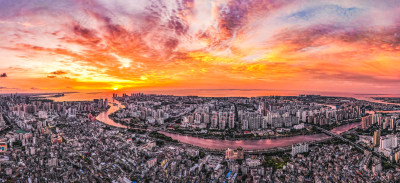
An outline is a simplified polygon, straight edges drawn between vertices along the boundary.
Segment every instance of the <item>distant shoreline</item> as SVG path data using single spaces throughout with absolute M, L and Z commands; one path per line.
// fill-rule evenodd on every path
M 399 95 L 397 94 L 353 94 L 356 95 Z
M 13 94 L 22 95 L 30 95 L 32 96 L 45 95 L 62 94 L 66 94 L 77 93 L 81 93 L 79 92 L 59 92 L 43 93 L 22 93 L 14 92 L 12 93 L 0 93 L 0 95 L 9 95 Z

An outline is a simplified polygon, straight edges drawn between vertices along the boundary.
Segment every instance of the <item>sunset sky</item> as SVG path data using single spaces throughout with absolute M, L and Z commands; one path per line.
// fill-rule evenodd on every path
M 49 91 L 116 90 L 135 89 L 139 90 L 162 89 L 260 89 L 326 91 L 365 93 L 381 93 L 400 94 L 400 0 L 339 0 L 335 1 L 323 0 L 293 1 L 277 0 L 66 0 L 0 0 L 0 92 L 45 92 Z

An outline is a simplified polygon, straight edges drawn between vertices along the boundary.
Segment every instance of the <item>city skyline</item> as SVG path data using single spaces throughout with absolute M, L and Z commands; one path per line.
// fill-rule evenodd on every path
M 33 94 L 8 94 L 0 95 L 0 182 L 117 182 L 121 183 L 150 182 L 226 182 L 232 183 L 256 182 L 399 182 L 400 150 L 398 141 L 400 126 L 399 112 L 400 97 L 371 97 L 371 101 L 347 97 L 338 97 L 315 95 L 246 97 L 210 97 L 159 95 L 137 92 L 119 94 L 113 93 L 112 100 L 96 97 L 86 100 L 81 100 L 79 92 L 77 97 L 72 97 L 73 93 L 42 96 Z
M 400 31 L 399 9 L 400 1 L 297 1 L 230 0 L 150 1 L 146 0 L 126 1 L 87 0 L 55 1 L 7 1 L 0 1 L 0 56 L 0 93 L 29 92 L 34 93 L 76 91 L 152 90 L 205 89 L 263 89 L 361 93 L 400 94 L 400 65 L 398 61 L 400 57 Z
M 328 0 L 103 0 L 0 0 L 0 182 L 65 182 L 162 183 L 185 182 L 236 183 L 309 182 L 400 182 L 400 0 Z

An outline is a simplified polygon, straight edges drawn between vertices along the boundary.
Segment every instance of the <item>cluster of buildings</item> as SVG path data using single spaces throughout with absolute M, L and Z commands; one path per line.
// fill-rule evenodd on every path
M 358 105 L 339 98 L 329 98 L 330 103 L 336 102 L 335 105 L 324 104 L 320 96 L 280 97 L 254 97 L 250 98 L 238 97 L 221 97 L 219 98 L 213 97 L 179 96 L 163 95 L 153 95 L 138 93 L 133 93 L 130 95 L 124 94 L 121 96 L 114 94 L 115 99 L 125 104 L 126 108 L 118 111 L 114 114 L 117 120 L 129 123 L 133 118 L 137 119 L 136 123 L 142 123 L 148 125 L 163 125 L 166 127 L 176 124 L 181 128 L 187 131 L 198 129 L 203 133 L 207 133 L 207 130 L 224 132 L 223 131 L 230 130 L 240 134 L 251 132 L 264 131 L 265 134 L 291 131 L 292 129 L 299 130 L 303 129 L 307 123 L 322 126 L 354 121 L 361 118 L 365 113 Z
M 392 135 L 388 135 L 380 137 L 379 147 L 379 151 L 383 153 L 385 156 L 389 157 L 393 154 L 397 154 L 397 156 L 400 154 L 398 144 L 398 138 L 396 135 L 390 134 Z M 400 157 L 396 157 L 396 161 L 398 161 Z M 394 156 L 393 158 L 390 159 L 394 159 Z M 393 153 L 394 152 L 396 153 Z
M 381 154 L 386 157 L 390 160 L 396 162 L 400 162 L 400 149 L 398 141 L 398 135 L 397 131 L 400 130 L 399 122 L 400 123 L 399 115 L 395 113 L 373 113 L 367 116 L 362 117 L 361 125 L 361 129 L 365 131 L 373 131 L 373 136 L 364 136 L 360 141 L 370 147 L 374 149 L 375 152 Z M 387 134 L 382 136 L 382 133 Z
M 337 109 L 317 103 L 301 100 L 301 98 L 269 97 L 265 98 L 255 98 L 245 99 L 241 98 L 219 99 L 214 98 L 210 99 L 205 98 L 202 104 L 197 106 L 192 114 L 188 114 L 182 117 L 182 124 L 186 127 L 200 128 L 219 129 L 219 130 L 234 129 L 238 131 L 285 128 L 293 128 L 295 125 L 298 129 L 302 126 L 296 126 L 302 123 L 309 123 L 319 125 L 327 125 L 340 122 L 347 120 L 357 119 L 361 117 L 361 109 L 357 106 L 341 106 Z
M 241 147 L 219 151 L 199 148 L 173 141 L 160 135 L 156 136 L 149 135 L 156 132 L 161 128 L 151 128 L 144 130 L 115 128 L 96 120 L 94 116 L 108 108 L 109 102 L 104 100 L 65 102 L 56 102 L 34 98 L 28 96 L 9 95 L 0 97 L 0 125 L 7 126 L 0 131 L 0 182 L 117 182 L 121 183 L 142 182 L 256 182 L 388 182 L 399 182 L 400 173 L 395 169 L 385 169 L 382 161 L 368 152 L 361 153 L 347 144 L 332 145 L 300 143 L 292 146 L 291 152 L 281 151 L 273 155 L 245 150 Z M 115 115 L 120 120 L 138 120 L 148 125 L 158 126 L 175 124 L 202 129 L 247 131 L 261 129 L 289 128 L 302 129 L 307 122 L 321 125 L 359 118 L 364 114 L 356 104 L 342 103 L 334 107 L 322 106 L 320 97 L 276 97 L 238 98 L 184 97 L 137 94 L 113 96 L 124 104 L 126 108 L 117 111 Z M 373 142 L 385 155 L 391 156 L 395 159 L 399 159 L 397 136 L 393 134 L 382 136 L 378 130 L 374 135 Z M 334 99 L 328 99 L 333 103 L 338 101 Z M 274 166 L 280 163 L 284 166 Z M 382 123 L 386 122 L 386 116 Z
M 227 149 L 225 153 L 225 161 L 227 161 L 227 166 L 225 172 L 225 179 L 219 179 L 220 182 L 236 182 L 241 180 L 243 182 L 332 182 L 398 182 L 400 173 L 397 169 L 384 169 L 380 159 L 371 155 L 370 151 L 361 152 L 349 145 L 345 144 L 317 144 L 310 147 L 306 143 L 292 145 L 292 155 L 285 159 L 285 152 L 267 156 L 262 154 L 257 155 L 245 154 L 243 158 L 239 158 L 234 154 L 240 150 Z M 275 159 L 276 163 L 284 163 L 284 167 L 280 168 L 265 166 L 264 163 L 269 159 Z M 235 177 L 235 181 L 228 177 Z M 308 151 L 307 155 L 303 154 Z
M 368 154 L 361 153 L 351 146 L 346 144 L 332 145 L 323 145 L 311 147 L 307 156 L 300 154 L 292 158 L 282 170 L 282 174 L 284 178 L 283 182 L 363 182 L 395 182 L 399 181 L 399 171 L 393 169 L 391 170 L 383 170 L 381 160 Z
M 368 136 L 363 136 L 360 141 L 372 148 L 376 152 L 381 154 L 386 157 L 390 160 L 396 162 L 400 162 L 400 149 L 398 141 L 398 137 L 397 134 L 390 134 L 383 136 L 381 136 L 381 132 L 383 132 L 379 129 L 375 131 L 374 131 L 372 137 Z
M 397 128 L 399 123 L 400 123 L 399 116 L 397 115 L 384 115 L 380 113 L 376 113 L 378 114 L 373 114 L 363 117 L 362 116 L 361 126 L 362 124 L 361 129 L 366 130 L 373 126 L 374 125 L 380 126 L 383 130 L 387 129 L 391 131 L 396 129 Z
M 96 112 L 107 109 L 108 103 L 107 99 L 103 101 L 103 99 L 91 101 L 81 101 L 77 102 L 73 101 L 67 102 L 55 102 L 36 98 L 24 97 L 16 95 L 4 97 L 0 98 L 8 98 L 7 102 L 5 103 L 7 110 L 5 114 L 10 117 L 15 118 L 22 120 L 33 120 L 36 118 L 46 120 L 54 118 L 55 116 L 60 117 L 74 118 L 81 114 L 81 113 Z M 3 107 L 3 111 L 5 110 Z
M 114 93 L 114 98 L 120 101 L 124 104 L 126 108 L 119 110 L 114 113 L 114 118 L 119 121 L 124 121 L 128 123 L 133 119 L 136 119 L 136 122 L 148 125 L 162 125 L 166 122 L 172 122 L 167 120 L 172 120 L 181 116 L 189 111 L 193 110 L 195 105 L 191 99 L 186 97 L 179 97 L 167 95 L 147 95 L 140 93 L 133 93 L 130 95 L 123 94 L 121 97 Z

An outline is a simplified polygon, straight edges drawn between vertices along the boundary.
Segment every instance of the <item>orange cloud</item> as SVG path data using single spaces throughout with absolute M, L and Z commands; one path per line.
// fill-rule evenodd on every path
M 0 65 L 0 71 L 9 74 L 5 87 L 29 90 L 33 88 L 43 90 L 66 90 L 84 90 L 89 89 L 110 90 L 115 87 L 119 89 L 186 88 L 265 88 L 288 89 L 319 89 L 341 91 L 380 91 L 383 87 L 387 93 L 399 92 L 400 71 L 399 67 L 400 49 L 399 21 L 397 8 L 386 2 L 379 2 L 381 6 L 365 7 L 365 3 L 350 2 L 346 3 L 339 2 L 334 3 L 306 1 L 280 1 L 268 0 L 242 1 L 234 0 L 212 1 L 178 1 L 174 3 L 150 0 L 137 2 L 137 5 L 127 4 L 121 1 L 110 4 L 106 2 L 88 1 L 67 3 L 63 2 L 46 2 L 51 6 L 42 7 L 38 4 L 26 4 L 9 15 L 0 14 L 0 39 L 4 40 L 0 48 L 0 54 L 4 55 Z M 20 21 L 22 14 L 29 24 Z M 375 17 L 377 11 L 383 18 Z

